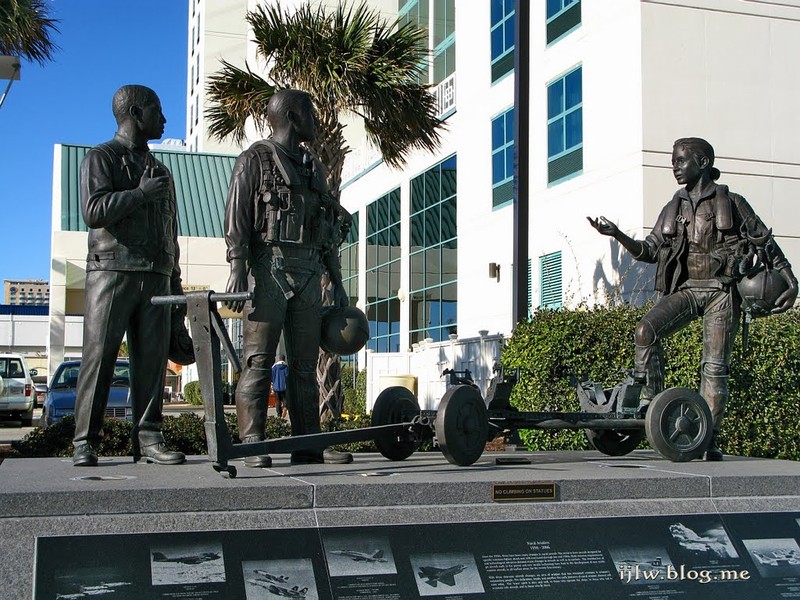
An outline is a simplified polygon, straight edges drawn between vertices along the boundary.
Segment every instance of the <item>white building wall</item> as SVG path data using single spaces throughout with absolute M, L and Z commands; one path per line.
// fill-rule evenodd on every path
M 745 197 L 768 226 L 772 227 L 779 243 L 796 269 L 800 266 L 800 221 L 796 217 L 795 200 L 800 197 L 800 146 L 795 142 L 800 126 L 800 81 L 797 58 L 800 54 L 800 3 L 787 1 L 776 2 L 720 0 L 686 3 L 673 0 L 654 2 L 648 1 L 642 3 L 643 57 L 643 111 L 645 163 L 646 225 L 652 226 L 659 211 L 677 187 L 669 171 L 669 157 L 674 139 L 689 136 L 705 137 L 714 146 L 717 156 L 716 165 L 723 174 L 719 181 Z
M 641 203 L 642 193 L 641 57 L 640 10 L 638 0 L 614 0 L 602 3 L 589 0 L 581 3 L 582 21 L 580 26 L 550 46 L 546 44 L 544 6 L 532 12 L 531 30 L 530 199 L 530 235 L 529 256 L 532 262 L 532 298 L 534 307 L 538 306 L 540 294 L 539 257 L 561 250 L 563 274 L 563 298 L 566 305 L 604 302 L 607 290 L 617 287 L 622 277 L 629 274 L 629 261 L 615 250 L 607 238 L 598 235 L 585 218 L 605 215 L 631 235 L 641 237 L 643 222 Z M 583 114 L 583 172 L 572 178 L 551 185 L 547 181 L 547 85 L 578 66 L 582 66 Z

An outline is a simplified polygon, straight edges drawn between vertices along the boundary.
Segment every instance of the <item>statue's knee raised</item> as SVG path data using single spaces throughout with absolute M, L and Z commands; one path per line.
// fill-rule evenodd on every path
M 635 332 L 635 345 L 642 347 L 653 346 L 658 340 L 657 334 L 651 324 L 647 320 L 642 320 L 637 325 Z

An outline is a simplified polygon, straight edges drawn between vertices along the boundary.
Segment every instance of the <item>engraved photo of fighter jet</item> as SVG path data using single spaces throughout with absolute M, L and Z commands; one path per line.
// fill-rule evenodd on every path
M 455 579 L 455 575 L 462 573 L 466 568 L 462 563 L 448 568 L 440 568 L 429 566 L 421 566 L 418 572 L 418 576 L 426 580 L 425 583 L 436 588 L 438 583 L 442 583 L 452 587 L 456 584 Z
M 249 579 L 248 583 L 256 585 L 265 589 L 272 594 L 277 596 L 291 598 L 306 598 L 308 591 L 308 587 L 299 588 L 299 586 L 295 586 L 289 588 L 261 580 Z
M 349 550 L 331 550 L 330 553 L 336 555 L 348 557 L 357 562 L 380 562 L 384 563 L 388 561 L 384 557 L 384 552 L 381 550 L 377 550 L 371 554 Z
M 259 576 L 259 580 L 261 580 L 273 583 L 280 583 L 278 584 L 288 583 L 289 579 L 288 576 L 282 575 L 273 575 L 266 571 L 259 569 L 254 569 L 254 573 Z
M 692 552 L 712 553 L 720 558 L 737 558 L 738 555 L 725 530 L 720 526 L 707 529 L 699 533 L 694 529 L 688 527 L 681 523 L 674 523 L 669 526 L 669 530 L 673 538 L 681 547 Z
M 168 557 L 160 552 L 153 552 L 152 557 L 154 562 L 168 562 L 185 564 L 190 565 L 196 565 L 221 558 L 220 554 L 213 552 L 205 552 L 195 555 L 190 555 L 175 557 Z

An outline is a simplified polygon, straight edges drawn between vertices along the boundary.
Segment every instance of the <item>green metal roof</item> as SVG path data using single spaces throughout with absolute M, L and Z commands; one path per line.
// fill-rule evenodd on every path
M 177 198 L 179 235 L 194 237 L 223 237 L 224 209 L 229 182 L 236 156 L 231 155 L 175 151 L 153 150 L 152 155 L 168 167 L 174 179 Z M 83 220 L 80 207 L 79 179 L 80 163 L 91 146 L 61 145 L 62 166 L 61 171 L 62 202 L 61 207 L 61 230 L 66 231 L 88 231 Z

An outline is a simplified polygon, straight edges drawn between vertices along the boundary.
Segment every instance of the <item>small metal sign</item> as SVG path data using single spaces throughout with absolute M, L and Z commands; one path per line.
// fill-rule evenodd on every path
M 496 502 L 520 502 L 543 501 L 553 501 L 557 500 L 557 484 L 554 482 L 531 482 L 527 483 L 511 483 L 493 484 L 492 489 L 492 499 Z

